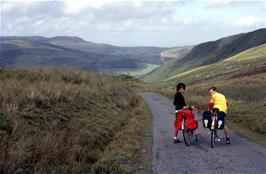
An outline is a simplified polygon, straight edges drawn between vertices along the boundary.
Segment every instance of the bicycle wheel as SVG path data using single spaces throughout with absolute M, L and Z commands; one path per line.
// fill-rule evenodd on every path
M 195 138 L 196 142 L 198 142 L 198 137 L 196 133 Z
M 214 148 L 214 144 L 218 143 L 217 142 L 217 134 L 216 130 L 211 130 L 211 148 Z
M 196 129 L 194 130 L 193 131 L 194 136 L 195 134 L 195 141 L 198 142 L 198 130 Z
M 186 126 L 184 126 L 183 133 L 184 143 L 185 141 L 186 146 L 190 146 L 193 138 L 193 132 L 192 132 L 189 130 L 188 130 Z

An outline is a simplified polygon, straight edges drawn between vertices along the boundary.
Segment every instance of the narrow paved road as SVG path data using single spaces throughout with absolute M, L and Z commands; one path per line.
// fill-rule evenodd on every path
M 174 108 L 170 100 L 156 93 L 142 93 L 141 95 L 149 106 L 153 116 L 153 159 L 153 163 L 152 174 L 191 174 L 195 173 L 200 174 L 216 174 L 214 173 L 223 174 L 266 174 L 266 148 L 256 144 L 244 138 L 232 131 L 230 132 L 231 136 L 231 145 L 226 145 L 224 137 L 221 141 L 214 149 L 211 149 L 210 144 L 210 136 L 202 126 L 200 115 L 196 115 L 199 122 L 199 142 L 194 144 L 189 147 L 186 147 L 183 141 L 177 144 L 173 144 L 172 138 L 173 134 Z M 219 136 L 224 136 L 223 132 L 219 132 Z

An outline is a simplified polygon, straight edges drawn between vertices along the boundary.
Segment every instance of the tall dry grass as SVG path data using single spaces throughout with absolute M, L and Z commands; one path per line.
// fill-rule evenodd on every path
M 116 80 L 107 76 L 84 72 L 59 69 L 42 69 L 38 68 L 18 69 L 1 68 L 0 71 L 0 173 L 6 174 L 21 173 L 75 173 L 90 172 L 93 164 L 96 162 L 117 133 L 121 131 L 129 121 L 135 117 L 133 113 L 138 106 L 140 101 L 137 95 L 127 87 Z

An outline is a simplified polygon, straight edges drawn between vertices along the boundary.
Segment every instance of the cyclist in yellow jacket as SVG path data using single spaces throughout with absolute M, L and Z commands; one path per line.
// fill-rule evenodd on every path
M 215 86 L 214 86 L 210 88 L 209 89 L 209 93 L 211 97 L 208 107 L 209 111 L 210 110 L 213 108 L 218 108 L 220 112 L 224 112 L 225 117 L 227 112 L 228 107 L 228 103 L 224 95 L 216 91 L 217 90 Z M 226 139 L 226 143 L 229 144 L 230 144 L 229 131 L 229 130 L 226 124 L 224 126 L 224 132 Z

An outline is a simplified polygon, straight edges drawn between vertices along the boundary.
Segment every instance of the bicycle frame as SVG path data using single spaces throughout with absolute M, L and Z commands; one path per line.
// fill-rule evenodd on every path
M 216 126 L 217 118 L 217 112 L 214 112 L 212 115 L 212 121 L 211 126 L 211 130 L 216 130 L 217 124 Z

